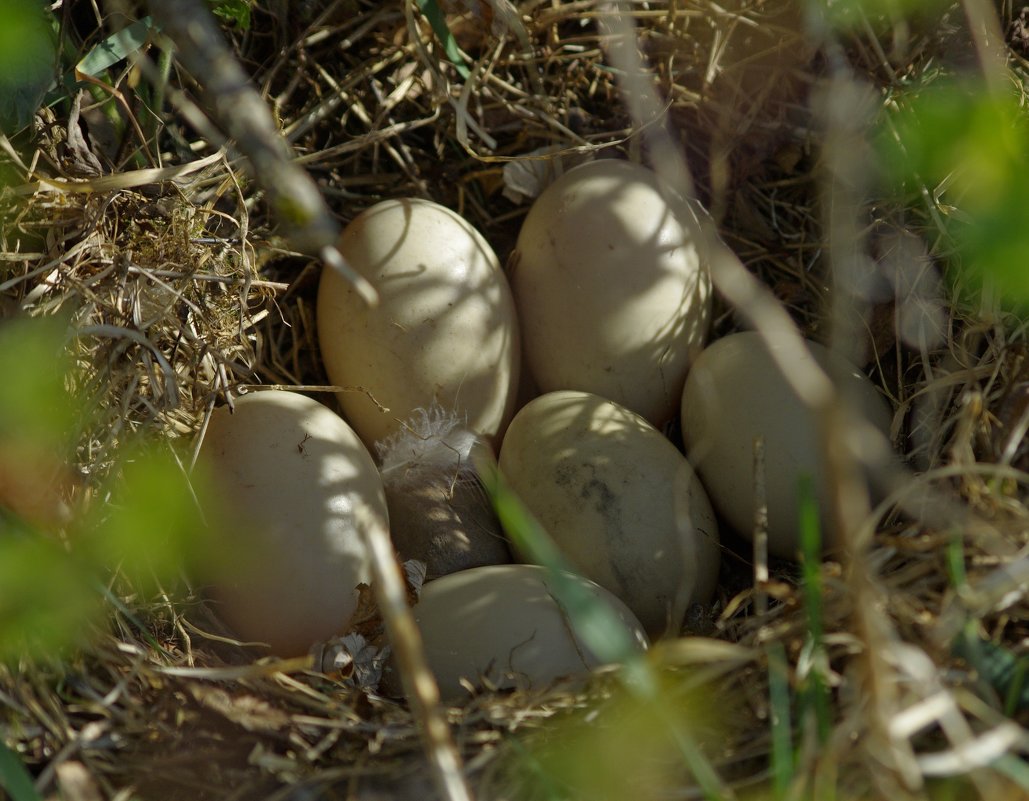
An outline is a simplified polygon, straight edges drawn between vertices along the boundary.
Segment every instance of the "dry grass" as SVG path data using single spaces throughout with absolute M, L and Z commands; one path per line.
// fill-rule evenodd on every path
M 1004 700 L 953 646 L 953 636 L 969 621 L 994 645 L 1026 659 L 1029 513 L 1025 508 L 1026 326 L 1010 314 L 959 303 L 955 286 L 938 339 L 911 344 L 897 334 L 904 298 L 882 297 L 870 306 L 865 367 L 893 403 L 895 447 L 917 471 L 901 489 L 916 501 L 927 489 L 960 503 L 962 517 L 945 523 L 886 502 L 871 520 L 873 543 L 853 564 L 823 564 L 825 643 L 833 704 L 832 733 L 823 749 L 801 737 L 792 798 L 919 798 L 935 768 L 963 776 L 955 798 L 1024 798 L 996 769 L 962 770 L 962 756 L 1027 752 L 1029 706 L 1004 716 Z M 105 148 L 102 121 L 85 100 L 89 143 L 77 145 L 67 102 L 39 114 L 36 135 L 5 149 L 0 267 L 3 316 L 66 315 L 84 397 L 69 505 L 88 504 L 116 465 L 120 446 L 137 435 L 168 438 L 188 459 L 213 405 L 240 384 L 326 385 L 315 342 L 313 300 L 319 265 L 286 249 L 236 156 L 199 137 L 174 113 L 165 114 L 161 163 L 132 162 L 144 150 L 128 125 L 123 144 Z M 569 159 L 607 149 L 647 161 L 650 138 L 625 108 L 596 23 L 610 11 L 600 2 L 522 2 L 510 19 L 492 11 L 505 3 L 445 2 L 456 38 L 471 60 L 472 76 L 461 81 L 422 19 L 398 3 L 342 1 L 255 7 L 252 29 L 234 34 L 234 43 L 293 146 L 342 221 L 386 196 L 425 195 L 460 212 L 485 234 L 502 258 L 510 253 L 527 203 L 505 197 L 505 170 L 552 167 L 555 152 Z M 71 798 L 424 798 L 429 775 L 414 720 L 403 705 L 354 688 L 353 676 L 294 664 L 254 663 L 247 650 L 223 638 L 196 594 L 186 585 L 161 598 L 126 597 L 92 647 L 69 660 L 0 667 L 3 737 L 32 771 L 43 795 Z M 671 1 L 629 4 L 673 134 L 723 238 L 787 309 L 805 336 L 828 340 L 833 321 L 823 200 L 828 161 L 812 100 L 842 61 L 880 106 L 920 74 L 968 69 L 966 24 L 960 7 L 911 25 L 873 18 L 842 39 L 817 40 L 787 0 Z M 692 631 L 722 641 L 722 650 L 673 642 L 654 659 L 674 674 L 734 700 L 728 724 L 707 747 L 709 760 L 742 799 L 770 776 L 769 643 L 781 643 L 795 687 L 803 684 L 809 624 L 795 565 L 772 564 L 770 581 L 755 587 L 749 559 L 728 553 L 717 603 L 691 623 Z M 543 694 L 485 695 L 447 713 L 473 787 L 481 797 L 556 797 L 518 755 L 554 738 L 552 723 L 615 703 L 611 683 L 601 678 L 588 690 L 561 686 Z M 860 233 L 877 257 L 914 235 L 937 260 L 953 255 L 931 207 L 894 198 L 868 204 Z M 673 769 L 658 798 L 699 798 L 688 774 Z M 1016 39 L 1010 57 L 1016 79 L 1026 77 L 1025 41 Z M 714 335 L 740 328 L 738 315 L 722 305 Z M 76 20 L 86 48 L 103 36 L 87 16 Z M 124 75 L 119 87 L 140 119 L 147 116 Z M 173 71 L 171 86 L 192 93 L 193 81 Z M 954 581 L 954 561 L 963 565 L 967 583 Z M 1018 19 L 1017 9 L 1002 7 L 1002 21 Z M 90 151 L 103 173 L 90 175 Z

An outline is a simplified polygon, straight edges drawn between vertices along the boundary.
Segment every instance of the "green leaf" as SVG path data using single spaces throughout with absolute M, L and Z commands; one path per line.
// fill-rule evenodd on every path
M 90 50 L 76 65 L 76 73 L 93 77 L 98 77 L 131 54 L 142 50 L 149 41 L 154 27 L 151 17 L 147 16 L 110 35 Z
M 445 16 L 435 0 L 418 0 L 418 7 L 429 22 L 436 36 L 443 45 L 446 55 L 454 65 L 458 73 L 463 79 L 467 79 L 471 73 L 456 41 L 447 24 Z
M 0 447 L 14 443 L 30 444 L 36 449 L 57 449 L 66 441 L 69 429 L 76 417 L 74 402 L 64 386 L 72 363 L 65 344 L 66 323 L 58 318 L 32 318 L 24 317 L 5 322 L 0 328 L 0 409 Z
M 991 94 L 979 83 L 937 80 L 932 86 L 918 88 L 896 98 L 893 111 L 884 116 L 875 140 L 885 183 L 898 192 L 913 194 L 923 191 L 932 199 L 934 215 L 943 223 L 959 254 L 962 279 L 979 288 L 989 285 L 1000 291 L 1009 303 L 1020 304 L 1029 301 L 1029 271 L 1024 270 L 1024 255 L 1029 247 L 1029 227 L 1025 223 L 1025 211 L 1029 206 L 1029 121 L 1015 92 L 1001 95 Z
M 0 742 L 0 788 L 8 793 L 12 801 L 41 801 L 41 797 L 34 787 L 31 777 L 17 754 Z
M 212 7 L 212 13 L 224 20 L 231 23 L 243 31 L 249 30 L 251 22 L 251 0 L 208 0 Z
M 87 566 L 77 561 L 55 544 L 6 516 L 0 519 L 0 661 L 49 657 L 60 653 L 70 646 L 84 645 L 90 623 L 98 619 L 102 608 L 100 596 L 94 589 L 94 576 Z
M 1026 676 L 1029 671 L 1029 656 L 1015 654 L 1006 648 L 978 636 L 975 624 L 969 623 L 952 644 L 953 652 L 965 660 L 994 691 L 1004 704 L 1005 714 L 1012 717 L 1029 708 L 1029 681 Z
M 1029 763 L 1014 754 L 1007 754 L 994 762 L 993 767 L 1005 775 L 1018 785 L 1029 795 Z
M 820 0 L 819 7 L 826 20 L 834 27 L 845 30 L 865 25 L 867 21 L 883 19 L 891 23 L 939 12 L 947 6 L 947 0 Z
M 82 544 L 92 554 L 91 559 L 104 572 L 118 571 L 136 587 L 149 594 L 176 580 L 190 565 L 215 556 L 205 546 L 207 525 L 185 473 L 168 450 L 145 450 L 137 453 L 123 453 L 124 468 L 120 477 L 111 483 L 109 490 L 110 503 L 94 509 L 80 538 Z M 215 513 L 217 506 L 212 500 L 203 507 Z M 196 481 L 196 486 L 208 486 L 210 482 Z
M 57 47 L 50 14 L 39 0 L 6 0 L 0 7 L 0 130 L 6 133 L 14 133 L 29 124 L 42 102 L 49 88 L 55 83 L 57 72 Z

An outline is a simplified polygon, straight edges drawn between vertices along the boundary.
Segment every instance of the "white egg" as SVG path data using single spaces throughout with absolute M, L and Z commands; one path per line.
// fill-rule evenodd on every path
M 602 662 L 572 628 L 570 614 L 553 588 L 553 579 L 544 567 L 525 565 L 497 565 L 459 571 L 426 584 L 413 611 L 420 630 L 429 667 L 436 676 L 443 699 L 454 700 L 467 695 L 462 680 L 479 687 L 515 688 L 540 688 L 560 677 L 589 673 Z M 624 604 L 596 584 L 574 576 L 598 604 L 606 604 L 622 624 L 629 639 L 641 652 L 647 648 L 647 639 L 638 621 Z M 384 677 L 384 691 L 398 693 L 400 680 L 393 667 Z
M 320 350 L 331 382 L 351 389 L 338 395 L 344 414 L 369 447 L 397 431 L 416 409 L 428 409 L 434 402 L 461 415 L 463 424 L 485 436 L 496 436 L 512 415 L 520 355 L 519 331 L 509 286 L 490 245 L 468 222 L 443 206 L 421 199 L 384 200 L 357 216 L 344 230 L 338 245 L 347 262 L 375 286 L 381 299 L 378 308 L 368 308 L 343 277 L 330 267 L 324 270 L 318 292 L 317 321 Z
M 599 160 L 573 168 L 547 188 L 536 200 L 522 226 L 509 272 L 521 322 L 528 365 L 542 392 L 565 389 L 588 391 L 615 401 L 660 426 L 675 416 L 689 363 L 706 338 L 711 308 L 711 284 L 696 241 L 697 219 L 688 205 L 662 189 L 657 174 L 639 165 L 617 160 Z
M 718 532 L 712 508 L 691 466 L 675 447 L 642 417 L 610 401 L 585 392 L 561 391 L 545 394 L 527 404 L 512 420 L 501 449 L 499 462 L 501 473 L 565 554 L 574 569 L 604 587 L 625 602 L 652 635 L 678 632 L 690 602 L 709 602 L 716 586 L 719 564 Z
M 383 489 L 374 461 L 352 429 L 334 412 L 311 398 L 290 392 L 262 391 L 236 399 L 234 413 L 224 406 L 213 412 L 201 450 L 198 475 L 207 476 L 224 501 L 228 516 L 218 516 L 221 527 L 210 531 L 218 558 L 211 568 L 217 611 L 243 640 L 266 642 L 277 655 L 288 656 L 305 653 L 313 644 L 344 632 L 357 604 L 357 584 L 369 581 L 369 568 L 357 509 L 362 507 L 382 521 L 388 519 Z
M 752 538 L 755 513 L 754 470 L 754 441 L 763 437 L 768 524 L 769 553 L 786 558 L 796 558 L 800 547 L 798 525 L 801 476 L 810 477 L 821 514 L 823 536 L 828 543 L 831 533 L 827 526 L 829 504 L 825 465 L 815 418 L 788 385 L 760 336 L 753 331 L 729 335 L 711 344 L 697 359 L 684 386 L 681 411 L 683 435 L 690 461 L 694 464 L 716 508 L 740 535 Z M 876 428 L 887 434 L 891 418 L 887 404 L 867 378 L 842 357 L 815 343 L 807 342 L 814 359 L 838 383 L 838 387 Z

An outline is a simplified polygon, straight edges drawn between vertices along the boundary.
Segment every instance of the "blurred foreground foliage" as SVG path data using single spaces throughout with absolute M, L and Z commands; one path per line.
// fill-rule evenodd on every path
M 898 94 L 888 104 L 876 139 L 886 186 L 895 191 L 914 193 L 920 198 L 911 202 L 926 206 L 954 253 L 959 278 L 979 291 L 987 287 L 1008 304 L 1023 305 L 1029 301 L 1029 274 L 1023 262 L 1029 247 L 1029 228 L 1026 224 L 1026 211 L 1029 207 L 1029 119 L 1023 106 L 1022 88 L 1012 84 L 1006 92 L 990 92 L 980 80 L 941 78 Z M 947 271 L 955 279 L 954 267 Z
M 2 323 L 0 334 L 0 390 L 0 661 L 12 661 L 60 655 L 70 647 L 84 646 L 102 623 L 105 598 L 114 598 L 112 586 L 145 599 L 179 584 L 184 568 L 204 550 L 204 520 L 183 469 L 168 446 L 125 447 L 122 466 L 98 487 L 86 489 L 73 475 L 77 423 L 82 424 L 83 405 L 68 388 L 76 383 L 69 353 L 75 342 L 64 320 L 26 317 Z

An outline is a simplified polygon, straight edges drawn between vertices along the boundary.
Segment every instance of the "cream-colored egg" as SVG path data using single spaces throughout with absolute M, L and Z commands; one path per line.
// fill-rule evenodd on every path
M 679 631 L 689 602 L 709 602 L 716 586 L 719 562 L 718 532 L 712 508 L 690 464 L 669 441 L 639 415 L 596 395 L 575 391 L 559 391 L 543 395 L 523 407 L 511 423 L 501 449 L 499 463 L 502 474 L 566 555 L 574 569 L 612 592 L 630 607 L 651 635 Z
M 333 384 L 352 388 L 338 395 L 344 414 L 368 446 L 396 432 L 417 408 L 427 409 L 433 403 L 458 412 L 468 427 L 486 436 L 496 436 L 512 415 L 520 356 L 520 336 L 511 293 L 496 256 L 484 238 L 467 221 L 443 206 L 421 199 L 384 200 L 360 214 L 345 228 L 338 246 L 349 263 L 374 285 L 380 296 L 380 306 L 370 309 L 337 271 L 325 268 L 318 291 L 317 322 L 320 349 L 328 375 Z
M 474 568 L 454 573 L 426 584 L 413 611 L 421 634 L 428 663 L 437 679 L 443 699 L 454 700 L 467 695 L 462 679 L 474 686 L 539 688 L 560 677 L 583 674 L 600 666 L 601 661 L 572 628 L 569 613 L 553 588 L 553 579 L 543 567 L 527 565 L 500 565 Z M 647 648 L 647 638 L 631 611 L 616 598 L 592 582 L 574 577 L 598 603 L 606 604 L 623 625 L 630 640 L 641 652 Z M 394 667 L 384 677 L 384 690 L 395 695 L 401 686 Z
M 711 344 L 697 359 L 685 384 L 681 407 L 683 435 L 688 456 L 696 468 L 716 508 L 740 535 L 752 538 L 755 512 L 754 473 L 754 441 L 763 437 L 769 552 L 784 558 L 796 558 L 800 547 L 798 527 L 801 476 L 809 476 L 821 511 L 823 537 L 829 545 L 831 533 L 827 526 L 829 502 L 825 481 L 826 469 L 815 418 L 790 388 L 760 336 L 753 331 L 729 335 Z M 836 382 L 842 394 L 882 433 L 889 432 L 890 410 L 867 377 L 840 356 L 815 343 L 807 342 L 813 358 Z
M 591 392 L 619 403 L 660 426 L 675 416 L 690 360 L 704 344 L 712 305 L 710 279 L 696 242 L 697 219 L 688 205 L 662 189 L 655 172 L 627 161 L 597 160 L 571 169 L 539 195 L 522 225 L 510 271 L 529 366 L 542 391 L 573 389 Z
M 377 467 L 359 438 L 337 414 L 312 398 L 289 392 L 263 391 L 237 398 L 232 414 L 226 406 L 213 412 L 200 453 L 200 467 L 224 500 L 228 514 L 224 528 L 210 531 L 218 554 L 212 577 L 217 611 L 242 639 L 268 643 L 274 653 L 285 656 L 304 654 L 314 643 L 344 632 L 357 604 L 357 585 L 370 579 L 361 525 L 364 513 L 387 520 L 385 499 Z

